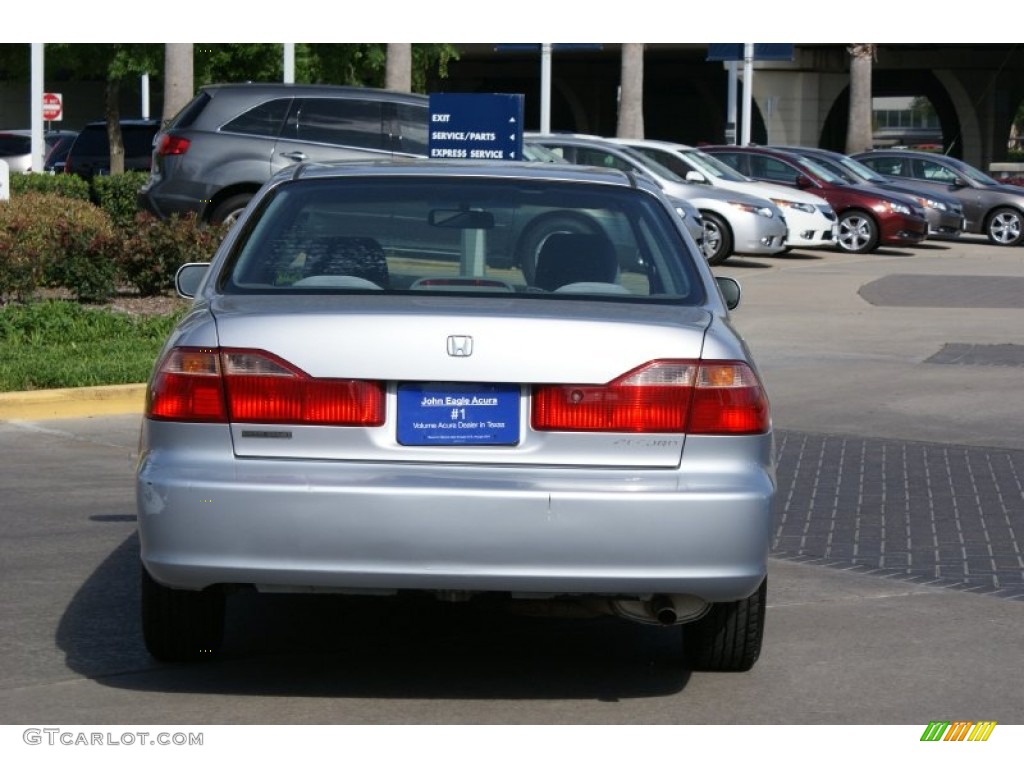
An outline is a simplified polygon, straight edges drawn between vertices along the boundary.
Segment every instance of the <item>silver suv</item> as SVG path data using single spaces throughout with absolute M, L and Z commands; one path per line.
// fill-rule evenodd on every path
M 211 223 L 232 223 L 259 188 L 276 172 L 289 165 L 302 162 L 427 155 L 429 101 L 426 96 L 358 87 L 250 83 L 207 86 L 155 137 L 150 179 L 139 192 L 139 207 L 162 217 L 193 212 Z

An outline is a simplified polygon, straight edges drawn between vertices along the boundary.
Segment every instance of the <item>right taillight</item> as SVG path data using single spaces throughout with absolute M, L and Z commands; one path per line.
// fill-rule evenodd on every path
M 191 143 L 189 139 L 168 134 L 164 134 L 159 141 L 157 148 L 157 154 L 161 156 L 177 155 L 181 155 L 186 153 Z
M 224 423 L 228 422 L 354 426 L 380 426 L 385 420 L 385 388 L 381 382 L 359 380 L 314 378 L 277 357 L 261 350 L 237 349 L 174 348 L 162 360 L 150 385 L 147 403 L 147 417 L 157 420 Z
M 531 422 L 533 429 L 540 431 L 570 431 L 653 433 L 727 434 L 754 434 L 767 432 L 770 424 L 767 398 L 755 374 L 747 364 L 737 361 L 707 361 L 661 360 L 648 363 L 604 385 L 541 385 L 534 388 Z

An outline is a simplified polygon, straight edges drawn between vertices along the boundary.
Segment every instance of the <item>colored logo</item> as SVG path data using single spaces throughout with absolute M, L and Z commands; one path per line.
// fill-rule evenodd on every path
M 926 728 L 920 740 L 925 741 L 987 741 L 997 724 L 995 721 L 931 721 Z

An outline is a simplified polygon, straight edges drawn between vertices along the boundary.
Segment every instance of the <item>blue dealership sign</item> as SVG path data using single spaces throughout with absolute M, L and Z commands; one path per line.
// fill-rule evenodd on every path
M 753 59 L 759 61 L 793 61 L 795 53 L 793 44 L 771 43 L 753 43 Z M 744 61 L 744 43 L 718 43 L 708 45 L 706 61 Z
M 482 159 L 521 160 L 522 154 L 523 94 L 436 93 L 430 95 L 430 116 L 428 146 L 429 157 L 447 159 Z

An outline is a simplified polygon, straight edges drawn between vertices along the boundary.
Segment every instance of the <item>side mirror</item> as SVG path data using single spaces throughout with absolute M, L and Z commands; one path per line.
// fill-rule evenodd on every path
M 183 298 L 194 298 L 200 285 L 205 277 L 209 268 L 209 263 L 186 263 L 177 270 L 175 277 L 175 287 L 178 294 Z
M 696 183 L 708 183 L 704 175 L 698 171 L 694 170 L 691 170 L 686 173 L 684 178 L 687 182 Z
M 801 174 L 796 176 L 795 182 L 795 186 L 799 189 L 808 189 L 814 186 L 810 179 Z
M 733 310 L 739 305 L 741 296 L 741 288 L 739 282 L 732 277 L 717 276 L 715 279 L 728 309 Z

